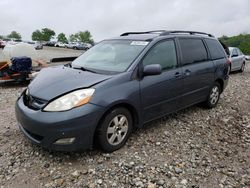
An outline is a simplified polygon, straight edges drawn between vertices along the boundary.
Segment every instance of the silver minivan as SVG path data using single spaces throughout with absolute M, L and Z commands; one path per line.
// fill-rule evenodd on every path
M 237 71 L 244 72 L 245 66 L 245 55 L 243 54 L 239 48 L 233 47 L 229 47 L 230 55 L 231 66 L 230 67 L 230 72 L 235 71 Z

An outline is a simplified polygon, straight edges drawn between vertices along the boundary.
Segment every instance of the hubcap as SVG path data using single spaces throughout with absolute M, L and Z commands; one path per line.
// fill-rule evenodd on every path
M 111 120 L 107 129 L 107 134 L 106 134 L 109 144 L 113 145 L 117 145 L 121 143 L 124 139 L 127 134 L 128 130 L 128 121 L 126 117 L 127 116 L 121 115 L 117 115 Z
M 210 103 L 214 105 L 215 103 L 216 105 L 217 100 L 218 102 L 219 96 L 219 90 L 218 86 L 214 86 L 211 92 L 210 97 Z

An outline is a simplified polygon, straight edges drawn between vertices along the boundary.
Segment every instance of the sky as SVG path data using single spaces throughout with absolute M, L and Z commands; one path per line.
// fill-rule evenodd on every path
M 200 0 L 0 0 L 0 35 L 6 35 L 14 30 L 20 33 L 23 39 L 30 40 L 33 31 L 47 27 L 53 29 L 58 35 L 61 31 L 68 36 L 79 31 L 89 30 L 96 42 L 108 38 L 119 36 L 121 33 L 129 31 L 142 31 L 163 29 L 168 30 L 192 30 L 205 32 L 213 34 L 218 37 L 225 35 L 230 36 L 237 35 L 241 33 L 250 33 L 250 0 L 210 0 L 206 1 Z

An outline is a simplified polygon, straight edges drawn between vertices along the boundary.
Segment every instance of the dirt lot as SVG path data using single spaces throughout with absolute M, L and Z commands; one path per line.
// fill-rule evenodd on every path
M 229 84 L 216 108 L 211 110 L 206 110 L 198 106 L 195 106 L 150 123 L 148 127 L 135 132 L 128 141 L 125 147 L 111 154 L 105 154 L 98 150 L 76 153 L 70 153 L 50 152 L 31 144 L 24 137 L 18 129 L 14 111 L 14 102 L 24 87 L 0 86 L 0 187 L 12 187 L 16 188 L 39 187 L 144 187 L 152 188 L 157 187 L 188 187 L 192 188 L 205 187 L 211 188 L 224 187 L 250 187 L 250 62 L 245 72 L 231 74 Z

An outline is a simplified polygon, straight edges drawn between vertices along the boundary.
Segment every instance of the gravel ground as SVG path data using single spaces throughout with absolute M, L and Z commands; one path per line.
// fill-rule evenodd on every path
M 18 129 L 14 113 L 14 102 L 24 87 L 0 87 L 0 188 L 11 187 L 17 188 L 38 187 L 144 187 L 152 188 L 157 187 L 195 188 L 202 187 L 214 188 L 221 187 L 250 187 L 250 63 L 245 72 L 231 74 L 229 84 L 222 96 L 216 109 L 208 110 L 195 106 L 150 123 L 147 127 L 134 133 L 123 148 L 111 154 L 105 154 L 98 150 L 89 151 L 81 153 L 70 153 L 50 152 L 31 144 L 24 137 Z

